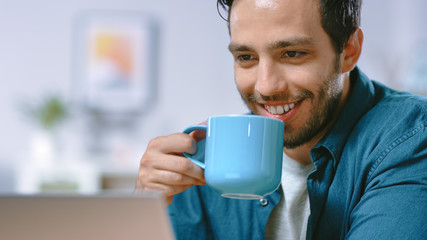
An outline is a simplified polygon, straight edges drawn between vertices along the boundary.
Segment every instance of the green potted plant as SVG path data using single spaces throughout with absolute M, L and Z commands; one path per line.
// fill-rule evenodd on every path
M 55 95 L 50 95 L 45 97 L 42 101 L 36 105 L 24 105 L 24 109 L 28 116 L 36 121 L 37 125 L 41 127 L 46 130 L 51 131 L 65 119 L 67 115 L 66 105 L 60 97 Z
M 56 95 L 48 95 L 39 102 L 27 103 L 23 104 L 24 113 L 36 124 L 35 130 L 31 136 L 30 143 L 30 149 L 33 160 L 38 164 L 43 165 L 50 165 L 57 157 L 58 151 L 61 146 L 58 135 L 58 125 L 65 120 L 68 115 L 66 105 L 60 97 Z

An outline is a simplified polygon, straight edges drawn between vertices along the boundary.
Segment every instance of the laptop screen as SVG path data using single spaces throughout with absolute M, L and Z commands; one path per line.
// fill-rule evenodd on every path
M 41 239 L 45 240 L 52 239 L 70 240 L 81 239 L 158 239 L 165 240 L 174 238 L 172 229 L 166 209 L 165 201 L 161 195 L 152 193 L 143 193 L 136 195 L 98 195 L 92 196 L 72 195 L 68 196 L 26 195 L 18 195 L 0 196 L 0 239 Z

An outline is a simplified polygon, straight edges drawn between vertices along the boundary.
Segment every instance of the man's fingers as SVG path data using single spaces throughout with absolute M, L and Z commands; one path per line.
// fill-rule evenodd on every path
M 182 133 L 177 133 L 170 135 L 156 138 L 150 141 L 144 154 L 141 159 L 136 187 L 136 191 L 141 190 L 156 190 L 164 193 L 169 204 L 172 200 L 173 196 L 195 185 L 201 185 L 206 184 L 204 177 L 204 171 L 193 162 L 182 155 L 183 151 L 194 155 L 197 151 L 197 142 L 191 135 Z
M 206 131 L 198 130 L 196 130 L 192 132 L 191 131 L 190 136 L 192 136 L 195 141 L 198 142 L 206 138 Z
M 171 135 L 158 137 L 150 141 L 148 148 L 155 149 L 160 152 L 168 154 L 175 153 L 179 153 L 186 152 L 190 154 L 193 154 L 197 152 L 197 144 L 194 138 L 187 134 L 181 133 L 176 133 Z M 174 143 L 172 144 L 164 144 L 167 142 Z
M 190 136 L 192 136 L 194 138 L 196 142 L 202 141 L 201 140 L 206 138 L 206 131 L 198 130 L 196 130 L 192 132 L 191 131 Z M 205 125 L 208 123 L 205 121 L 199 124 L 200 125 Z
M 149 169 L 149 168 L 161 171 L 162 172 L 167 171 L 171 174 L 166 176 L 163 172 L 163 177 L 167 177 L 169 176 L 177 181 L 178 177 L 174 174 L 184 175 L 198 180 L 201 182 L 205 182 L 204 175 L 204 171 L 190 160 L 186 158 L 181 156 L 171 155 L 160 155 L 152 158 L 156 160 L 150 161 L 148 160 L 141 163 L 141 168 Z
M 202 185 L 206 183 L 204 180 L 202 180 L 195 178 L 179 173 L 163 170 L 157 170 L 147 179 L 150 182 L 176 186 L 195 185 Z

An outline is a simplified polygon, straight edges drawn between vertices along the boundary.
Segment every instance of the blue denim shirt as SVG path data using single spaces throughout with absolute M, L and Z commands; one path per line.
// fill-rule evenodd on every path
M 351 92 L 348 101 L 333 127 L 317 145 L 309 152 L 316 169 L 307 176 L 307 183 L 311 212 L 308 222 L 307 239 L 427 239 L 427 99 L 422 97 L 395 91 L 369 79 L 356 68 L 351 74 Z M 177 239 L 264 239 L 265 227 L 271 212 L 282 196 L 279 191 L 267 196 L 263 201 L 230 199 L 224 198 L 207 186 L 195 186 L 175 196 L 173 202 L 168 208 Z

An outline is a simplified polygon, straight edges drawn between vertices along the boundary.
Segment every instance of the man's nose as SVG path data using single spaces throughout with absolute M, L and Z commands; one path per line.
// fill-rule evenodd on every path
M 270 96 L 281 93 L 287 88 L 285 79 L 284 81 L 284 76 L 282 72 L 279 64 L 269 60 L 260 61 L 258 65 L 257 78 L 255 85 L 255 91 L 264 96 Z

